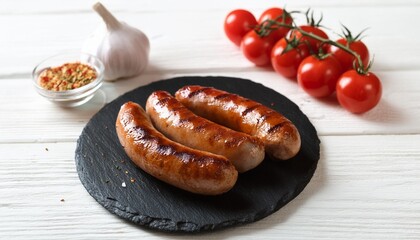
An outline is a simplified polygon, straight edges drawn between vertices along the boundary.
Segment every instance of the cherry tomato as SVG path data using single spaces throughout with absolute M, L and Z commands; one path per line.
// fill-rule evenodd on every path
M 271 64 L 271 51 L 275 42 L 273 40 L 271 36 L 264 37 L 260 37 L 253 29 L 245 35 L 242 41 L 241 46 L 242 51 L 244 55 L 247 59 L 253 63 L 258 66 L 265 66 Z
M 369 51 L 365 44 L 361 41 L 360 40 L 356 41 L 350 41 L 350 42 L 346 39 L 342 38 L 336 41 L 336 42 L 348 47 L 352 50 L 359 54 L 363 63 L 364 67 L 367 67 L 370 58 Z M 332 53 L 341 64 L 343 68 L 343 70 L 349 70 L 353 69 L 353 62 L 356 60 L 356 67 L 360 67 L 357 61 L 355 57 L 349 53 L 335 46 L 331 45 L 329 48 L 329 52 Z
M 328 45 L 324 44 L 322 44 L 322 42 L 317 40 L 310 37 L 304 36 L 303 36 L 299 31 L 295 30 L 291 32 L 290 39 L 294 38 L 298 39 L 302 42 L 307 42 L 307 43 L 310 47 L 310 48 L 313 53 L 318 53 L 321 46 L 322 46 L 322 49 L 323 53 L 326 53 L 328 49 Z M 303 31 L 311 33 L 316 35 L 325 39 L 328 39 L 328 35 L 322 30 L 319 28 L 314 26 L 304 25 L 305 26 L 300 26 L 300 27 Z
M 312 55 L 304 59 L 300 65 L 298 70 L 297 77 L 299 85 L 310 95 L 316 97 L 325 97 L 331 95 L 336 89 L 336 84 L 339 78 L 343 71 L 342 71 L 340 63 L 332 56 L 330 55 L 322 59 L 318 59 L 317 57 Z
M 339 79 L 336 86 L 337 96 L 339 102 L 344 108 L 353 113 L 362 113 L 368 111 L 377 105 L 381 97 L 382 93 L 382 88 L 381 83 L 378 77 L 374 74 L 370 72 L 366 74 L 360 74 L 354 70 L 349 70 L 342 75 Z
M 268 19 L 275 20 L 278 22 L 282 22 L 285 24 L 291 24 L 293 20 L 291 16 L 287 12 L 280 8 L 272 8 L 265 10 L 261 15 L 258 21 L 259 25 L 263 22 Z M 270 33 L 275 41 L 277 41 L 286 36 L 290 29 L 286 27 L 279 27 L 278 29 L 274 30 Z M 282 15 L 285 14 L 285 16 Z
M 224 24 L 224 29 L 225 33 L 229 39 L 231 41 L 238 46 L 240 46 L 242 39 L 253 27 L 257 25 L 257 21 L 253 14 L 246 10 L 238 9 L 229 13 L 226 18 Z
M 304 59 L 310 55 L 308 46 L 301 43 L 294 47 L 293 43 L 288 43 L 286 39 L 283 38 L 277 42 L 274 46 L 271 53 L 271 62 L 273 67 L 276 72 L 285 77 L 295 79 L 297 76 L 297 72 L 300 64 Z

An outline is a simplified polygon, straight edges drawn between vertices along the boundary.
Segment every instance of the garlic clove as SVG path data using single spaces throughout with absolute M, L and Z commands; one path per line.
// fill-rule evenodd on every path
M 118 21 L 102 4 L 96 3 L 93 8 L 103 19 L 105 24 L 98 28 L 92 35 L 88 37 L 82 49 L 85 52 L 95 55 L 104 63 L 105 69 L 105 80 L 112 81 L 122 78 L 135 76 L 140 74 L 146 67 L 149 61 L 150 43 L 148 37 L 141 31 L 123 22 Z

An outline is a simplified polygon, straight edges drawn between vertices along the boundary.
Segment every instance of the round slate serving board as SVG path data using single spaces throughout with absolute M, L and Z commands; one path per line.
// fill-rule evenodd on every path
M 276 211 L 293 199 L 301 192 L 310 180 L 315 170 L 319 159 L 320 143 L 315 129 L 308 119 L 295 104 L 282 95 L 260 84 L 244 79 L 225 77 L 180 77 L 159 81 L 130 91 L 103 107 L 87 124 L 78 140 L 75 158 L 77 170 L 81 181 L 92 197 L 108 210 L 122 218 L 152 229 L 170 232 L 197 232 L 218 229 L 253 222 L 263 218 Z M 280 112 L 292 121 L 299 130 L 302 140 L 302 147 L 297 156 L 290 160 L 281 162 L 271 161 L 268 157 L 256 168 L 239 176 L 237 183 L 231 191 L 219 196 L 203 196 L 187 192 L 171 186 L 152 177 L 134 165 L 125 153 L 118 140 L 115 130 L 115 121 L 121 105 L 127 101 L 135 101 L 144 107 L 148 97 L 154 90 L 165 90 L 173 94 L 181 87 L 192 84 L 216 87 L 260 102 Z

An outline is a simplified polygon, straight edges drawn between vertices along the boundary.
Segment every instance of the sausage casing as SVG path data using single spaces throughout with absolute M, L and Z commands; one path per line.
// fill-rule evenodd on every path
M 224 156 L 230 160 L 239 172 L 244 172 L 254 168 L 262 162 L 265 156 L 264 144 L 257 138 L 244 133 L 235 131 L 229 128 L 225 127 L 203 118 L 195 114 L 178 101 L 169 93 L 165 91 L 156 91 L 150 95 L 146 103 L 146 111 L 155 127 L 166 136 L 175 141 L 190 147 Z
M 185 190 L 195 193 L 207 195 L 217 195 L 226 192 L 232 188 L 236 182 L 238 173 L 229 160 L 222 156 L 190 148 L 175 142 L 169 139 L 155 129 L 141 106 L 132 102 L 127 102 L 121 108 L 117 117 L 116 124 L 116 130 L 119 140 L 125 151 L 134 163 L 146 172 L 155 177 L 165 182 Z
M 296 155 L 300 149 L 301 143 L 300 135 L 294 124 L 288 119 L 281 114 L 272 109 L 252 100 L 237 95 L 213 88 L 194 85 L 195 86 L 186 86 L 180 89 L 176 92 L 175 96 L 179 101 L 198 115 L 233 129 L 239 131 L 258 137 L 264 142 L 266 152 L 271 155 L 276 159 L 283 160 L 289 159 Z

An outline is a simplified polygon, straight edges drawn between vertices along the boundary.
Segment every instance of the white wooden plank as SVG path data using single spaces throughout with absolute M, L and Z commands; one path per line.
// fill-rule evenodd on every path
M 270 239 L 367 239 L 416 239 L 420 234 L 419 216 L 420 206 L 420 194 L 417 190 L 420 183 L 420 166 L 417 162 L 420 158 L 420 135 L 399 136 L 396 142 L 394 136 L 321 136 L 321 159 L 314 177 L 302 194 L 279 211 L 258 222 L 217 232 L 193 236 L 198 239 L 253 239 L 262 237 Z M 127 223 L 109 213 L 93 200 L 80 183 L 74 165 L 74 156 L 75 142 L 68 143 L 0 144 L 0 152 L 5 153 L 0 155 L 0 224 L 0 231 L 5 239 L 16 238 L 23 239 L 66 239 L 70 236 L 74 239 L 98 238 L 109 239 L 136 237 L 149 239 L 166 238 L 185 239 L 186 235 L 170 235 L 146 230 Z
M 334 100 L 321 100 L 313 98 L 300 89 L 296 82 L 283 79 L 275 73 L 268 71 L 244 72 L 196 73 L 182 74 L 178 73 L 170 74 L 145 74 L 135 78 L 112 83 L 105 83 L 101 90 L 92 101 L 78 108 L 68 109 L 58 107 L 37 95 L 29 79 L 16 79 L 2 80 L 3 86 L 0 90 L 0 142 L 39 142 L 72 141 L 76 140 L 83 128 L 89 120 L 105 103 L 109 102 L 122 94 L 139 86 L 162 79 L 184 75 L 219 75 L 246 78 L 263 84 L 283 94 L 296 103 L 309 118 L 317 129 L 319 135 L 336 135 L 385 134 L 420 134 L 420 126 L 417 121 L 420 117 L 420 109 L 418 103 L 420 95 L 420 87 L 417 83 L 419 72 L 379 72 L 378 74 L 383 83 L 383 98 L 377 107 L 366 114 L 358 115 L 351 114 L 345 110 Z
M 230 9 L 226 8 L 222 10 L 208 11 L 209 10 L 194 11 L 185 10 L 165 12 L 116 12 L 117 17 L 144 31 L 151 39 L 151 64 L 158 72 L 188 71 L 192 69 L 196 71 L 216 71 L 234 69 L 257 69 L 244 58 L 239 49 L 228 41 L 223 32 L 223 20 Z M 64 51 L 70 50 L 79 51 L 84 41 L 100 22 L 100 18 L 92 11 L 79 13 L 34 15 L 28 14 L 0 15 L 0 28 L 7 33 L 2 38 L 0 46 L 0 77 L 6 78 L 17 75 L 30 74 L 35 65 L 48 56 Z M 378 71 L 411 70 L 420 69 L 420 56 L 412 52 L 420 52 L 420 48 L 418 32 L 411 30 L 416 27 L 412 21 L 420 10 L 420 6 L 408 7 L 379 8 L 371 7 L 352 9 L 345 7 L 320 8 L 316 10 L 324 13 L 324 24 L 338 32 L 342 22 L 356 33 L 368 27 L 367 36 L 364 40 L 375 56 L 375 64 L 373 69 Z M 396 11 L 405 13 L 391 20 L 390 16 L 394 16 Z M 357 11 L 358 20 L 354 20 L 354 11 Z M 254 10 L 257 15 L 260 10 Z M 334 38 L 334 34 L 329 35 Z
M 224 0 L 202 1 L 194 1 L 180 0 L 175 2 L 170 0 L 161 0 L 158 5 L 152 0 L 140 0 L 142 1 L 132 0 L 119 1 L 111 0 L 101 0 L 101 2 L 109 8 L 118 11 L 132 11 L 134 10 L 142 12 L 170 11 L 197 10 L 213 11 L 240 8 L 246 8 L 262 10 L 273 6 L 280 7 L 296 7 L 310 8 L 346 7 L 371 7 L 378 8 L 379 5 L 382 8 L 404 6 L 411 6 L 415 7 L 420 5 L 419 1 L 413 0 L 372 0 L 368 1 L 360 0 L 343 0 L 339 1 L 329 0 L 323 0 L 311 1 L 303 0 L 285 1 L 267 0 L 263 2 L 256 0 L 252 0 L 246 1 L 238 0 L 222 1 Z M 38 0 L 35 5 L 32 0 L 19 0 L 15 1 L 0 1 L 0 14 L 29 14 L 67 13 L 76 11 L 81 12 L 90 10 L 90 7 L 98 0 L 83 0 L 61 1 L 60 4 L 54 4 L 49 0 Z

